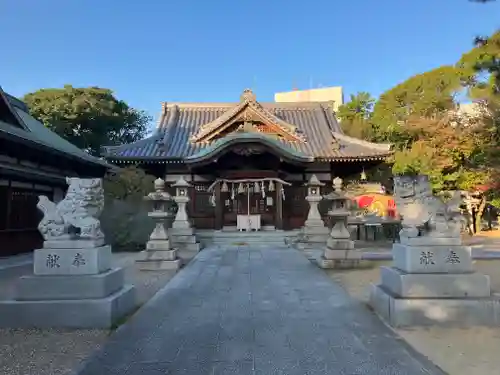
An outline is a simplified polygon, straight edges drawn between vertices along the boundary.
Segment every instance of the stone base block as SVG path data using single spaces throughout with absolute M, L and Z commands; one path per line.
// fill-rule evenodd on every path
M 193 235 L 171 235 L 171 241 L 175 243 L 196 243 L 196 237 Z
M 361 262 L 361 259 L 328 259 L 323 256 L 321 256 L 318 260 L 318 265 L 320 268 L 327 269 L 348 269 L 360 267 L 359 266 Z
M 334 250 L 349 250 L 354 249 L 354 241 L 353 241 L 349 239 L 338 239 L 330 237 L 329 237 L 326 244 L 327 248 Z
M 190 222 L 186 220 L 187 221 L 174 221 L 172 224 L 172 229 L 184 229 L 191 228 L 191 224 Z
M 99 247 L 82 249 L 66 248 L 45 248 L 34 250 L 34 275 L 83 275 L 98 274 L 107 271 L 111 268 L 111 246 L 108 245 Z
M 106 298 L 96 299 L 54 300 L 32 301 L 20 301 L 14 300 L 0 301 L 0 327 L 5 328 L 94 328 L 106 329 L 111 327 L 117 320 L 133 311 L 136 305 L 135 298 L 135 290 L 133 286 L 126 286 Z
M 306 236 L 306 241 L 311 242 L 321 242 L 326 243 L 329 237 L 329 233 L 327 232 L 328 233 L 315 234 L 311 233 L 307 233 L 303 234 Z
M 452 299 L 421 298 L 405 299 L 394 296 L 382 286 L 372 284 L 370 292 L 370 305 L 387 323 L 394 327 L 429 326 L 429 325 L 465 327 L 476 326 L 498 326 L 500 323 L 500 297 L 488 298 Z
M 177 271 L 181 266 L 182 264 L 181 258 L 178 258 L 174 260 L 159 260 L 161 259 L 153 260 L 155 259 L 149 260 L 137 260 L 136 263 L 139 269 L 145 271 L 171 270 Z
M 194 230 L 192 227 L 180 228 L 177 227 L 173 227 L 168 229 L 168 232 L 170 236 L 191 236 L 194 234 Z
M 462 241 L 460 237 L 444 237 L 430 236 L 414 237 L 410 237 L 400 236 L 400 245 L 419 246 L 457 246 L 462 245 Z
M 97 299 L 106 297 L 120 290 L 124 284 L 124 270 L 120 267 L 107 272 L 95 275 L 63 276 L 54 276 L 50 275 L 42 276 L 34 275 L 22 276 L 18 281 L 16 288 L 16 300 L 25 301 L 51 300 Z
M 164 251 L 159 250 L 155 251 L 156 250 L 149 250 L 141 251 L 137 256 L 136 261 L 155 261 L 160 260 L 173 261 L 177 259 L 177 250 L 175 249 L 172 249 L 168 250 L 162 250 Z
M 324 258 L 337 260 L 338 259 L 342 260 L 343 259 L 357 259 L 357 260 L 361 259 L 362 255 L 361 251 L 355 249 L 351 250 L 350 250 L 327 249 L 329 248 L 325 249 L 323 254 Z
M 149 250 L 157 250 L 162 251 L 169 250 L 171 249 L 169 240 L 149 240 L 146 244 L 146 249 Z
M 319 249 L 323 249 L 325 246 L 326 239 L 325 241 L 319 242 L 313 242 L 309 241 L 305 242 L 299 242 L 295 244 L 295 247 L 298 249 L 302 250 Z
M 399 244 L 394 244 L 392 252 L 393 256 L 393 263 L 396 268 L 408 273 L 473 273 L 473 267 L 471 257 L 471 248 L 467 246 L 411 246 Z
M 409 274 L 397 269 L 390 267 L 381 267 L 381 285 L 392 294 L 399 297 L 408 298 L 479 298 L 490 297 L 491 293 L 489 276 L 477 273 L 465 274 Z

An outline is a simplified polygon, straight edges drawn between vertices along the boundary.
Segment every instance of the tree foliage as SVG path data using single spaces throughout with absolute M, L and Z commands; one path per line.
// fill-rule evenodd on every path
M 106 145 L 113 145 L 133 142 L 144 137 L 151 118 L 143 112 L 130 107 L 123 101 L 116 98 L 111 90 L 97 87 L 81 88 L 74 88 L 69 84 L 60 89 L 41 89 L 35 92 L 27 94 L 23 99 L 28 106 L 32 115 L 38 119 L 47 127 L 70 142 L 94 155 L 99 155 L 101 146 Z
M 154 190 L 154 176 L 148 175 L 142 169 L 132 166 L 114 171 L 105 176 L 104 181 L 105 203 L 104 210 L 101 218 L 101 222 L 108 241 L 113 247 L 114 251 L 138 251 L 143 250 L 145 244 L 154 226 L 154 224 L 147 214 L 150 209 L 143 199 L 146 195 Z
M 129 166 L 109 173 L 105 176 L 104 185 L 105 197 L 112 199 L 141 201 L 149 192 L 153 191 L 154 183 L 154 177 L 148 174 L 142 169 L 135 166 Z
M 495 96 L 500 94 L 500 29 L 490 37 L 480 37 L 476 38 L 475 43 L 476 47 L 463 55 L 456 65 L 461 69 L 469 87 L 469 94 L 472 98 L 479 99 L 491 99 Z
M 350 94 L 350 101 L 338 108 L 337 116 L 340 120 L 341 126 L 345 133 L 350 136 L 362 139 L 370 138 L 372 135 L 372 129 L 369 120 L 374 107 L 375 100 L 368 92 L 360 92 L 355 95 Z
M 391 142 L 396 150 L 391 162 L 393 174 L 428 174 L 435 190 L 487 190 L 487 196 L 494 202 L 500 202 L 500 143 L 500 30 L 488 38 L 478 38 L 473 48 L 464 54 L 456 64 L 444 66 L 413 76 L 383 93 L 374 104 L 367 93 L 360 93 L 351 97 L 349 102 L 339 108 L 338 116 L 346 133 L 353 136 L 375 142 Z M 460 100 L 465 94 L 473 103 L 473 110 L 470 116 L 460 111 Z
M 442 113 L 453 109 L 455 105 L 454 99 L 461 90 L 461 75 L 459 70 L 453 66 L 444 66 L 412 77 L 382 94 L 375 105 L 371 121 L 375 131 L 377 140 L 393 142 L 398 148 L 408 147 L 413 140 L 406 128 L 406 123 L 408 119 L 417 117 L 436 118 Z

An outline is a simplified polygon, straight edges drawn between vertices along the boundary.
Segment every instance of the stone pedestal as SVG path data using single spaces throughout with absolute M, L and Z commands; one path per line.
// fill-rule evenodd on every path
M 370 303 L 374 310 L 390 324 L 397 327 L 430 325 L 451 326 L 489 325 L 497 327 L 500 323 L 500 297 L 491 295 L 489 276 L 474 273 L 470 248 L 462 245 L 460 234 L 460 222 L 459 215 L 460 195 L 455 193 L 447 203 L 434 196 L 427 176 L 398 176 L 394 181 L 396 203 L 403 218 L 400 243 L 393 246 L 393 266 L 381 268 L 381 281 L 379 285 L 372 285 L 370 292 Z
M 179 251 L 181 258 L 183 258 L 183 254 L 190 253 L 198 253 L 201 249 L 201 245 L 198 241 L 195 234 L 193 227 L 183 228 L 179 228 L 171 227 L 168 231 L 172 247 L 177 248 Z
M 34 251 L 33 259 L 34 261 L 34 275 L 93 275 L 110 270 L 112 260 L 111 247 L 108 245 L 96 247 L 80 248 L 75 248 L 71 246 L 71 241 L 60 241 L 65 244 L 69 248 L 43 248 Z
M 170 247 L 170 242 L 168 239 L 164 240 L 154 240 L 154 239 L 147 242 L 146 246 L 146 250 L 139 253 L 136 262 L 137 265 L 140 270 L 148 270 L 152 271 L 157 270 L 177 270 L 181 267 L 182 263 L 181 259 L 177 255 L 177 250 Z
M 18 280 L 14 300 L 0 301 L 0 327 L 31 327 L 48 328 L 52 327 L 71 328 L 110 328 L 115 321 L 135 309 L 135 290 L 133 286 L 124 285 L 124 272 L 122 268 L 111 268 L 111 246 L 79 248 L 72 246 L 64 249 L 62 243 L 56 248 L 42 248 L 34 251 L 34 274 L 22 277 Z
M 371 285 L 370 296 L 370 304 L 376 312 L 392 326 L 397 327 L 434 325 L 449 326 L 500 325 L 500 297 L 491 295 L 489 276 L 474 272 L 471 257 L 471 248 L 460 244 L 460 237 L 430 237 L 402 238 L 402 243 L 393 245 L 393 267 L 381 267 L 381 280 L 379 285 Z
M 69 185 L 66 196 L 61 202 L 53 203 L 45 196 L 40 196 L 37 207 L 45 214 L 38 227 L 45 240 L 43 249 L 34 250 L 34 274 L 21 277 L 18 282 L 14 299 L 0 301 L 0 327 L 32 327 L 47 328 L 51 327 L 70 328 L 110 328 L 116 320 L 131 312 L 136 307 L 134 286 L 124 285 L 124 271 L 120 268 L 112 269 L 111 247 L 104 244 L 104 236 L 100 229 L 100 223 L 97 218 L 103 209 L 104 197 L 101 179 L 82 179 L 70 177 L 66 179 Z

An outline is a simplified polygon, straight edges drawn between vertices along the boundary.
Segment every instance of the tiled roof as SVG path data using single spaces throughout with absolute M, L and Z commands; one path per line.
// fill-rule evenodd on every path
M 164 103 L 156 131 L 153 135 L 145 139 L 129 144 L 104 148 L 104 156 L 109 160 L 148 160 L 152 161 L 167 160 L 179 160 L 192 156 L 210 145 L 190 141 L 190 139 L 202 126 L 212 122 L 235 108 L 240 103 Z M 391 154 L 390 145 L 372 143 L 360 140 L 344 135 L 330 107 L 325 103 L 259 103 L 264 109 L 281 120 L 296 127 L 304 136 L 306 142 L 289 142 L 282 140 L 287 146 L 307 155 L 320 159 L 333 160 L 346 160 L 361 159 L 366 160 L 381 159 Z

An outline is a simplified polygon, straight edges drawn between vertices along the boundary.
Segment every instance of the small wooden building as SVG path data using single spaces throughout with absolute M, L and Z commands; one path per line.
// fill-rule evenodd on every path
M 118 165 L 137 164 L 150 173 L 172 182 L 181 175 L 192 184 L 189 213 L 195 227 L 202 229 L 219 229 L 243 225 L 249 222 L 248 217 L 253 216 L 258 220 L 258 227 L 285 229 L 301 228 L 306 218 L 309 205 L 305 200 L 306 192 L 305 184 L 314 173 L 326 185 L 322 190 L 328 194 L 334 177 L 359 176 L 363 170 L 375 167 L 381 163 L 391 154 L 390 145 L 372 143 L 347 136 L 342 131 L 329 104 L 313 102 L 297 103 L 259 103 L 251 90 L 245 90 L 237 103 L 164 103 L 155 134 L 147 138 L 130 144 L 104 148 L 103 155 L 108 161 Z
M 25 103 L 5 93 L 0 86 L 0 257 L 30 251 L 42 245 L 42 239 L 37 229 L 41 216 L 36 207 L 39 195 L 46 195 L 52 200 L 58 201 L 63 198 L 66 187 L 65 176 L 102 177 L 109 167 L 107 163 L 86 153 L 49 130 L 41 123 L 31 116 Z

